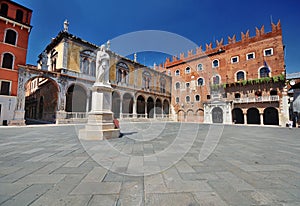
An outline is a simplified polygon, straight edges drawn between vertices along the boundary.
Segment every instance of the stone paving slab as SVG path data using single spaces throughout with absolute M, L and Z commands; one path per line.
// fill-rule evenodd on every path
M 223 133 L 212 154 L 205 161 L 199 161 L 199 154 L 209 130 L 209 125 L 199 124 L 161 123 L 157 122 L 147 123 L 127 123 L 121 121 L 121 129 L 125 134 L 124 138 L 115 139 L 104 142 L 81 142 L 78 138 L 76 132 L 77 126 L 65 126 L 7 127 L 0 127 L 0 205 L 73 205 L 111 205 L 115 206 L 126 205 L 213 205 L 218 206 L 234 205 L 291 206 L 300 205 L 300 146 L 299 129 L 292 129 L 267 127 L 224 126 Z M 186 145 L 184 141 L 193 141 Z

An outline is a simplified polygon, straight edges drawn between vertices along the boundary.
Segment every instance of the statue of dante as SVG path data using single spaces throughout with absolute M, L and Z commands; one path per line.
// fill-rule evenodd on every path
M 97 53 L 96 62 L 96 83 L 102 82 L 107 83 L 109 82 L 109 61 L 110 57 L 108 53 L 107 54 L 105 45 L 101 45 L 100 49 Z

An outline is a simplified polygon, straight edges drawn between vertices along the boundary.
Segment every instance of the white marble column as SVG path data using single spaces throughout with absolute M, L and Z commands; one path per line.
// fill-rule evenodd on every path
M 264 120 L 263 113 L 260 113 L 260 125 L 264 125 L 264 122 L 263 124 Z
M 137 109 L 136 111 L 137 101 L 134 97 L 133 102 L 133 118 L 136 118 L 137 116 L 137 111 L 136 113 Z
M 149 118 L 147 116 L 147 111 L 148 113 L 147 108 L 147 102 L 145 100 L 145 118 Z
M 124 118 L 123 117 L 123 99 L 121 95 L 120 96 L 120 110 L 119 115 L 120 113 L 120 119 Z

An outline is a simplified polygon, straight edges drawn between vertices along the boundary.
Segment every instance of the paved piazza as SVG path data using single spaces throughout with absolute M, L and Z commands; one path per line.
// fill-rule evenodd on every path
M 121 122 L 121 127 L 124 134 L 123 138 L 106 141 L 80 141 L 77 136 L 78 126 L 46 126 L 0 127 L 0 205 L 98 205 L 178 205 L 182 206 L 211 205 L 223 206 L 228 205 L 246 206 L 255 205 L 300 205 L 300 130 L 284 128 L 247 126 L 229 126 L 198 124 L 188 124 L 155 122 L 151 123 L 129 123 Z

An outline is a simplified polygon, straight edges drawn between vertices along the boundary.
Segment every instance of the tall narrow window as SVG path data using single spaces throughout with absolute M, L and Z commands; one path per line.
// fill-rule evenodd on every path
M 86 57 L 83 61 L 83 72 L 84 74 L 88 74 L 89 72 L 89 62 L 87 58 Z
M 190 101 L 190 96 L 186 96 L 186 103 L 189 103 Z
M 176 82 L 175 87 L 177 90 L 180 89 L 180 82 Z
M 6 53 L 3 55 L 2 66 L 2 68 L 13 69 L 13 61 L 14 59 L 12 54 Z
M 119 62 L 119 64 L 118 62 L 116 66 L 117 74 L 117 78 L 118 82 L 127 83 L 128 83 L 128 79 L 129 69 L 128 65 L 123 62 Z
M 175 75 L 175 76 L 179 76 L 180 74 L 180 70 L 176 70 Z
M 166 80 L 163 78 L 161 78 L 160 81 L 160 89 L 161 93 L 165 93 L 166 91 L 166 87 L 165 89 L 166 85 Z
M 16 20 L 20 22 L 24 21 L 23 20 L 23 11 L 18 9 L 16 12 Z
M 17 33 L 14 31 L 10 29 L 9 28 L 6 32 L 5 39 L 5 43 L 6 43 L 14 45 L 16 44 Z
M 90 70 L 90 74 L 91 76 L 95 76 L 96 72 L 96 63 L 97 62 L 93 61 L 92 60 L 91 64 L 90 68 L 91 66 Z
M 202 78 L 198 78 L 197 83 L 198 86 L 203 86 L 204 84 L 204 79 Z
M 4 3 L 1 4 L 0 15 L 7 16 L 8 12 L 8 5 Z
M 6 81 L 1 81 L 0 84 L 1 82 L 0 87 L 0 95 L 10 95 L 10 82 Z
M 195 101 L 198 102 L 200 101 L 200 95 L 195 95 Z
M 143 74 L 143 88 L 146 89 L 150 89 L 151 75 L 149 72 L 145 71 Z
M 213 77 L 213 84 L 217 85 L 220 84 L 220 77 L 217 75 Z
M 85 50 L 80 53 L 80 71 L 84 74 L 92 76 L 95 76 L 96 70 L 95 66 L 96 67 L 95 63 L 96 59 L 96 54 L 93 52 L 89 50 Z

